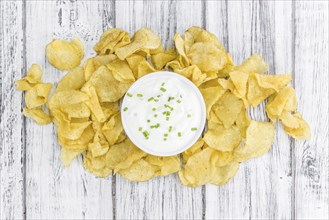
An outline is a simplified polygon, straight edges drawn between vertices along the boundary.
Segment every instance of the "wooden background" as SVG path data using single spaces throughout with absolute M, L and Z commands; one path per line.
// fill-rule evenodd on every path
M 329 162 L 328 131 L 328 77 L 328 1 L 208 1 L 99 1 L 50 1 L 24 0 L 18 1 L 2 0 L 0 4 L 0 112 L 1 116 L 0 139 L 0 219 L 145 219 L 311 219 L 328 219 Z M 118 176 L 102 179 L 96 178 L 83 169 L 81 157 L 70 168 L 65 169 L 58 158 L 60 150 L 56 140 L 54 125 L 38 126 L 22 116 L 22 93 L 14 90 L 14 81 L 24 76 L 28 67 L 33 63 L 40 63 L 44 70 L 44 81 L 57 82 L 64 74 L 53 68 L 45 59 L 45 45 L 54 38 L 70 38 L 76 35 L 83 40 L 86 48 L 86 58 L 93 55 L 92 47 L 105 29 L 112 27 L 119 27 L 131 32 L 145 25 L 156 31 L 161 36 L 166 47 L 173 44 L 172 38 L 175 32 L 182 32 L 190 26 L 195 25 L 203 27 L 217 35 L 238 64 L 253 53 L 259 52 L 270 65 L 270 73 L 292 73 L 294 86 L 299 100 L 298 109 L 310 124 L 313 136 L 310 141 L 296 141 L 286 136 L 278 125 L 275 142 L 270 152 L 262 157 L 243 164 L 234 179 L 225 186 L 221 187 L 209 185 L 193 189 L 181 186 L 176 175 L 158 178 L 144 183 L 131 183 Z M 267 120 L 264 114 L 264 105 L 251 111 L 252 119 Z

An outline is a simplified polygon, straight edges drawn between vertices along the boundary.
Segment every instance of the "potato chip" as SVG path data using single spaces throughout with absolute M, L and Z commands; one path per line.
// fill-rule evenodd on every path
M 289 135 L 296 139 L 301 140 L 309 140 L 311 137 L 311 133 L 309 125 L 308 125 L 302 117 L 300 113 L 296 113 L 291 116 L 293 116 L 295 120 L 290 120 L 289 123 L 287 120 L 283 121 L 282 119 L 282 123 L 284 123 L 284 131 Z M 297 120 L 299 124 L 298 128 L 293 128 L 297 125 L 294 124 L 297 123 L 294 121 Z
M 88 148 L 88 143 L 90 143 L 91 142 L 93 138 L 95 133 L 94 132 L 92 126 L 88 126 L 83 132 L 82 134 L 78 139 L 74 140 L 67 139 L 59 135 L 58 136 L 58 141 L 61 146 L 67 149 L 72 150 L 87 150 Z
M 294 116 L 294 114 L 290 112 L 284 111 L 280 114 L 279 118 L 284 127 L 286 127 L 292 129 L 296 129 L 300 127 L 299 118 Z
M 265 89 L 272 89 L 276 91 L 277 92 L 282 88 L 288 84 L 292 79 L 290 74 L 269 75 L 258 74 L 254 74 L 260 87 L 264 88 Z
M 135 54 L 132 54 L 132 55 L 126 58 L 126 60 L 135 77 L 135 79 L 139 78 L 138 75 L 138 67 L 141 62 L 145 62 L 145 61 L 147 62 L 145 58 L 143 56 Z
M 237 126 L 233 126 L 228 128 L 224 128 L 224 126 L 218 126 L 214 129 L 209 129 L 204 135 L 203 139 L 208 146 L 217 150 L 222 151 L 233 151 L 233 149 L 239 145 L 241 141 L 241 135 L 239 130 Z
M 212 160 L 216 161 L 215 166 L 218 167 L 223 167 L 229 164 L 233 159 L 233 152 L 229 151 L 226 151 L 226 152 L 215 150 L 212 156 Z M 208 147 L 207 144 L 206 147 Z
M 128 33 L 120 29 L 116 28 L 111 28 L 103 33 L 100 38 L 99 42 L 94 46 L 94 50 L 99 54 L 103 55 L 105 54 L 114 53 L 116 49 L 117 49 L 126 45 L 130 43 L 130 38 Z
M 108 143 L 104 138 L 102 134 L 100 132 L 96 132 L 94 138 L 93 142 L 88 144 L 88 151 L 90 151 L 92 155 L 92 157 L 98 157 L 106 154 L 110 147 Z
M 242 107 L 242 108 L 236 119 L 236 124 L 239 129 L 242 136 L 243 137 L 245 138 L 246 137 L 246 133 L 248 126 L 249 128 L 250 123 L 250 119 L 244 107 Z
M 230 79 L 225 79 L 219 78 L 218 81 L 219 85 L 221 86 L 226 90 L 230 90 L 231 92 L 234 91 L 235 87 L 234 89 L 234 85 L 231 79 L 229 78 Z
M 91 121 L 84 122 L 78 123 L 72 123 L 68 121 L 61 121 L 58 128 L 58 135 L 67 139 L 74 140 L 78 139 L 82 134 L 87 127 L 91 124 Z
M 215 46 L 222 50 L 225 50 L 224 46 L 222 45 L 215 35 L 199 27 L 193 26 L 186 31 L 184 32 L 184 36 L 186 47 L 185 46 L 186 51 L 189 51 L 193 43 L 202 42 L 210 42 L 214 44 L 214 46 Z
M 47 103 L 48 108 L 52 111 L 55 109 L 58 109 L 64 106 L 67 106 L 76 104 L 87 101 L 90 98 L 85 93 L 75 90 L 63 90 L 65 91 L 60 91 L 53 94 Z
M 227 164 L 228 165 L 222 167 L 218 167 L 216 166 L 214 174 L 214 176 L 210 182 L 211 183 L 217 185 L 225 185 L 230 179 L 234 177 L 237 172 L 239 168 L 239 163 L 235 162 L 234 162 Z
M 28 90 L 25 95 L 25 100 L 26 106 L 30 109 L 32 109 L 40 106 L 46 103 L 48 99 L 48 96 L 52 87 L 52 84 L 50 83 L 40 83 L 36 85 L 35 85 L 32 89 Z
M 249 75 L 249 74 L 242 72 L 238 71 L 234 71 L 229 73 L 230 79 L 234 86 L 234 88 L 233 92 L 236 96 L 240 98 L 242 98 L 246 97 L 247 90 L 247 86 Z M 236 92 L 235 94 L 234 92 L 235 90 Z
M 110 118 L 113 115 L 120 111 L 119 103 L 117 102 L 104 102 L 99 104 L 101 104 L 101 107 L 106 120 Z
M 261 156 L 267 152 L 268 152 L 272 145 L 274 140 L 274 127 L 271 123 L 267 122 L 264 122 L 250 121 L 250 124 L 247 130 L 246 135 L 246 141 L 244 145 L 234 149 L 234 160 L 238 162 L 241 162 L 252 158 Z
M 216 161 L 211 160 L 212 154 L 213 156 L 214 150 L 211 148 L 206 148 L 201 151 L 192 155 L 188 160 L 183 170 L 179 171 L 178 173 L 182 184 L 187 186 L 194 187 L 200 186 L 205 184 L 212 180 L 213 177 L 215 172 L 215 166 Z
M 78 67 L 74 69 L 73 69 L 62 78 L 58 83 L 56 90 L 56 92 L 66 90 L 78 90 L 82 88 L 82 87 L 85 83 L 84 71 L 82 67 Z
M 121 82 L 114 78 L 112 71 L 110 71 L 107 67 L 103 66 L 102 66 L 96 70 L 93 75 L 90 79 L 89 81 L 94 87 L 95 88 L 100 101 L 101 102 L 114 102 L 119 100 L 125 93 L 128 89 L 130 87 L 131 83 L 127 83 Z
M 61 107 L 60 108 L 61 111 L 67 114 L 69 119 L 74 118 L 89 118 L 91 114 L 89 107 L 84 103 L 82 102 L 80 103 L 69 105 L 65 105 Z
M 201 85 L 206 79 L 207 77 L 207 75 L 202 73 L 200 69 L 195 65 L 191 65 L 193 66 L 190 66 L 180 70 L 176 70 L 176 72 L 180 74 L 189 79 L 197 86 Z
M 119 170 L 128 168 L 133 162 L 138 160 L 147 155 L 146 154 L 146 153 L 142 151 L 138 148 L 128 139 L 126 139 L 126 140 L 118 144 L 111 146 L 105 157 L 107 166 L 112 169 L 116 169 L 116 173 Z
M 157 70 L 161 70 L 167 63 L 175 59 L 176 57 L 176 53 L 174 48 L 170 48 L 165 52 L 155 53 L 157 54 L 152 55 L 151 59 L 154 66 Z
M 204 144 L 204 140 L 202 139 L 200 139 L 194 143 L 191 147 L 184 151 L 182 155 L 183 157 L 183 163 L 186 163 L 189 158 L 194 154 L 200 151 L 201 151 L 202 148 Z
M 227 62 L 223 69 L 222 69 L 217 73 L 218 77 L 223 78 L 225 78 L 229 76 L 229 73 L 234 71 L 235 69 L 235 65 L 230 54 L 226 52 Z
M 174 36 L 175 47 L 178 54 L 176 59 L 181 67 L 180 69 L 186 67 L 190 65 L 190 62 L 186 54 L 185 49 L 185 43 L 183 39 L 181 38 L 180 34 L 176 33 Z
M 118 112 L 109 119 L 110 120 L 106 122 L 102 128 L 102 131 L 107 140 L 110 145 L 113 145 L 118 139 L 123 130 L 123 125 L 122 127 L 120 112 Z
M 234 68 L 236 70 L 248 73 L 257 73 L 261 74 L 266 72 L 268 71 L 268 67 L 266 63 L 263 59 L 259 54 L 253 54 L 240 65 Z
M 49 62 L 51 64 L 56 68 L 60 70 L 69 70 L 79 66 L 80 63 L 84 55 L 84 50 L 83 46 L 81 42 L 78 38 L 74 38 L 70 41 L 60 40 L 55 39 L 46 46 L 46 55 Z
M 132 164 L 129 168 L 125 169 L 119 171 L 119 174 L 125 178 L 131 181 L 140 182 L 146 181 L 150 179 L 154 176 L 155 172 L 154 167 L 143 159 L 140 159 Z
M 42 71 L 40 65 L 36 64 L 32 64 L 32 65 L 29 69 L 26 76 L 23 78 L 19 80 L 16 80 L 16 90 L 18 90 L 23 91 L 32 89 L 36 84 L 41 83 Z
M 188 51 L 187 56 L 192 64 L 193 64 L 197 65 L 202 72 L 217 72 L 222 69 L 225 65 L 227 61 L 226 52 L 217 47 L 214 47 L 214 44 L 209 42 L 199 42 L 192 45 L 190 50 Z
M 88 94 L 89 98 L 85 103 L 90 109 L 93 114 L 99 122 L 103 122 L 107 119 L 106 118 L 100 104 L 96 91 L 95 87 L 88 84 L 84 84 L 86 85 L 81 89 L 87 94 Z
M 112 61 L 118 58 L 117 57 L 117 56 L 113 54 L 109 54 L 107 55 L 100 55 L 90 58 L 84 62 L 83 66 L 85 78 L 86 82 L 87 81 L 91 78 L 92 74 L 101 66 L 109 64 Z
M 86 150 L 71 150 L 64 148 L 62 148 L 61 151 L 60 158 L 62 162 L 65 167 L 69 167 L 74 159 L 79 155 L 83 153 Z
M 236 120 L 243 106 L 243 104 L 242 100 L 238 98 L 230 92 L 226 92 L 225 94 L 220 97 L 220 98 L 214 106 L 214 112 L 220 121 L 222 121 L 225 128 L 228 128 L 232 126 Z
M 118 48 L 115 52 L 119 59 L 123 60 L 130 55 L 142 49 L 146 49 L 150 50 L 152 49 L 156 49 L 161 45 L 161 41 L 160 39 L 153 31 L 146 27 L 143 27 L 136 32 L 133 38 L 131 43 L 122 47 Z
M 159 157 L 159 156 L 148 155 L 144 160 L 153 166 L 154 170 L 154 176 L 159 176 L 157 175 L 164 176 L 180 171 L 180 160 L 178 156 Z
M 115 79 L 120 82 L 125 83 L 130 83 L 135 81 L 135 78 L 126 60 L 115 59 L 107 65 L 107 68 L 112 71 L 112 73 Z
M 88 171 L 96 176 L 103 178 L 104 178 L 112 174 L 112 169 L 111 169 L 106 166 L 105 157 L 103 156 L 97 157 L 93 157 L 91 153 L 89 151 L 84 159 L 84 166 Z
M 266 112 L 273 116 L 274 116 L 277 118 L 281 115 L 284 110 L 286 105 L 289 104 L 288 108 L 289 110 L 292 109 L 292 111 L 295 111 L 296 107 L 295 96 L 295 91 L 293 88 L 289 87 L 286 87 L 282 89 L 273 97 L 273 99 L 267 103 L 266 108 Z
M 52 121 L 49 115 L 48 115 L 41 109 L 33 109 L 23 108 L 23 113 L 25 117 L 29 117 L 33 119 L 36 123 L 40 125 L 44 125 L 48 124 Z
M 210 112 L 210 111 L 212 107 L 216 102 L 225 92 L 225 91 L 222 87 L 218 86 L 214 87 L 211 87 L 203 89 L 200 89 L 201 94 L 202 93 L 205 103 L 206 106 L 207 118 L 209 118 Z

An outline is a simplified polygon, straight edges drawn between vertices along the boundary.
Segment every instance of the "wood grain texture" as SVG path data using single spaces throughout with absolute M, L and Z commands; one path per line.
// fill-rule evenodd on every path
M 297 2 L 294 4 L 295 18 L 295 31 L 294 35 L 295 41 L 295 45 L 294 52 L 295 56 L 294 67 L 295 71 L 294 80 L 297 95 L 299 102 L 298 109 L 309 123 L 312 131 L 312 137 L 310 141 L 294 141 L 294 173 L 295 181 L 294 185 L 295 197 L 294 205 L 295 217 L 298 219 L 329 219 L 329 201 L 328 197 L 329 189 L 328 182 L 329 174 L 329 152 L 328 141 L 329 137 L 328 124 L 328 107 L 329 96 L 328 83 L 329 79 L 328 38 L 328 3 L 324 2 Z
M 168 176 L 156 178 L 144 183 L 133 183 L 126 180 L 120 176 L 116 176 L 116 219 L 201 219 L 203 211 L 202 188 L 193 189 L 182 186 L 176 174 Z M 189 27 L 193 25 L 201 26 L 202 16 L 202 7 L 201 2 L 163 2 L 157 1 L 151 2 L 145 1 L 132 2 L 134 1 L 116 1 L 116 27 L 126 30 L 132 33 L 143 26 L 147 26 L 156 32 L 162 39 L 164 45 L 168 47 L 173 45 L 173 36 L 176 31 L 182 32 Z M 180 13 L 179 10 L 184 4 L 186 8 L 186 13 Z
M 15 91 L 14 81 L 22 77 L 25 67 L 24 61 L 21 59 L 24 55 L 24 25 L 23 21 L 24 7 L 22 2 L 1 2 L 0 3 L 0 69 L 0 219 L 18 219 L 24 217 L 25 207 L 24 177 L 25 171 L 24 165 L 25 161 L 25 145 L 24 140 L 25 136 L 24 127 L 24 120 L 21 113 L 22 99 L 22 94 Z
M 64 168 L 59 158 L 60 150 L 57 140 L 56 130 L 54 125 L 38 126 L 31 120 L 27 118 L 26 128 L 28 137 L 26 141 L 27 144 L 26 193 L 27 208 L 26 219 L 111 219 L 113 215 L 112 206 L 112 192 L 111 188 L 112 182 L 111 178 L 103 179 L 97 178 L 84 170 L 81 157 L 68 168 Z M 100 35 L 103 31 L 103 17 L 102 13 L 103 3 L 94 1 L 76 2 L 67 1 L 63 2 L 53 2 L 45 1 L 39 2 L 29 1 L 27 4 L 27 36 L 28 40 L 27 49 L 27 63 L 29 67 L 34 62 L 42 64 L 44 71 L 43 80 L 47 82 L 57 82 L 65 73 L 57 70 L 46 61 L 45 52 L 45 45 L 50 42 L 53 38 L 64 39 L 69 39 L 73 37 L 79 37 L 85 45 L 85 57 L 90 57 L 95 54 L 92 49 L 93 45 L 97 42 Z
M 329 78 L 328 49 L 328 22 L 329 4 L 324 1 L 237 1 L 164 1 L 94 0 L 72 1 L 67 0 L 53 1 L 0 1 L 0 8 L 0 178 L 0 219 L 267 219 L 329 219 L 329 150 L 328 146 L 329 132 L 328 102 L 329 98 L 328 82 Z M 132 33 L 141 27 L 148 26 L 161 36 L 163 42 L 166 47 L 173 46 L 173 37 L 176 32 L 182 33 L 192 25 L 204 27 L 218 36 L 238 64 L 253 53 L 261 54 L 270 67 L 269 74 L 293 72 L 293 79 L 292 85 L 296 90 L 299 102 L 298 109 L 310 124 L 313 136 L 310 141 L 296 141 L 288 137 L 278 124 L 275 142 L 270 152 L 260 158 L 254 159 L 242 164 L 238 173 L 231 182 L 221 187 L 209 185 L 193 189 L 182 186 L 177 175 L 156 178 L 144 183 L 132 183 L 118 176 L 101 179 L 97 178 L 85 171 L 82 165 L 83 158 L 78 158 L 68 170 L 61 165 L 55 127 L 51 125 L 41 127 L 21 116 L 21 108 L 24 104 L 21 93 L 14 90 L 14 81 L 24 75 L 27 68 L 33 63 L 40 63 L 44 71 L 43 81 L 56 83 L 64 74 L 51 66 L 46 60 L 44 49 L 46 44 L 54 38 L 69 39 L 75 36 L 81 38 L 85 46 L 85 57 L 94 56 L 92 47 L 106 28 L 116 27 L 124 29 Z M 263 104 L 259 108 L 249 111 L 254 120 L 267 121 Z

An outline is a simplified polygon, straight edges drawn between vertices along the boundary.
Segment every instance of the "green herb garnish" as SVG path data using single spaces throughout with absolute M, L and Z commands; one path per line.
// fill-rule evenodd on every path
M 142 131 L 142 127 L 138 127 L 140 128 L 137 130 Z
M 187 117 L 190 118 L 191 116 L 191 114 L 188 114 Z
M 148 123 L 150 123 L 150 120 L 147 120 Z
M 125 106 L 123 110 L 126 111 L 129 109 L 126 107 Z
M 166 121 L 169 121 L 169 117 L 166 117 Z
M 154 114 L 154 118 L 155 118 L 159 115 L 156 114 Z
M 127 96 L 132 97 L 133 95 L 129 93 L 127 93 Z
M 196 131 L 198 129 L 194 127 L 190 129 L 192 130 L 190 131 Z
M 152 97 L 148 99 L 148 103 L 149 102 L 153 100 L 155 99 Z
M 179 100 L 177 100 L 177 103 L 181 103 L 181 101 Z
M 156 108 L 152 108 L 152 111 L 156 111 Z
M 162 139 L 165 141 L 168 139 L 166 138 Z
M 168 100 L 169 103 L 170 101 L 176 99 L 173 97 L 169 97 Z
M 168 132 L 170 133 L 172 130 L 172 126 L 169 126 Z
M 174 109 L 174 108 L 166 104 L 165 103 L 164 107 L 169 108 L 172 112 Z
M 165 85 L 164 81 L 161 86 L 164 86 Z
M 166 92 L 166 89 L 162 87 L 159 89 L 163 92 Z
M 181 137 L 181 132 L 178 132 L 178 137 Z
M 137 97 L 143 97 L 143 95 L 141 94 L 137 94 Z
M 167 137 L 168 137 L 168 134 L 165 133 L 164 136 Z

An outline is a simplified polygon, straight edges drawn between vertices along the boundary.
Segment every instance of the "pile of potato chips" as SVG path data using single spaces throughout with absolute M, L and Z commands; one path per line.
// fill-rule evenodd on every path
M 99 41 L 94 47 L 97 55 L 88 59 L 80 66 L 81 61 L 84 56 L 84 49 L 80 40 L 75 38 L 70 41 L 54 40 L 46 46 L 46 55 L 48 60 L 56 69 L 68 71 L 58 83 L 54 93 L 48 98 L 53 84 L 41 82 L 42 72 L 40 65 L 33 64 L 24 78 L 16 82 L 18 90 L 26 91 L 25 96 L 26 108 L 23 109 L 23 114 L 41 125 L 53 122 L 57 128 L 58 141 L 61 146 L 61 158 L 65 166 L 69 166 L 73 159 L 80 154 L 84 154 L 84 167 L 95 176 L 104 177 L 117 173 L 132 181 L 145 181 L 157 176 L 163 176 L 177 172 L 183 185 L 195 187 L 209 183 L 220 185 L 227 183 L 238 171 L 240 162 L 265 154 L 273 143 L 275 130 L 274 126 L 277 119 L 281 122 L 286 133 L 297 139 L 310 139 L 310 128 L 296 110 L 297 100 L 294 89 L 288 86 L 291 80 L 291 74 L 267 75 L 268 67 L 262 58 L 256 54 L 248 58 L 240 65 L 235 65 L 230 55 L 215 36 L 207 31 L 197 27 L 191 27 L 184 34 L 183 39 L 178 33 L 174 37 L 175 47 L 164 50 L 159 37 L 151 30 L 145 27 L 138 30 L 131 38 L 128 32 L 115 28 L 110 29 L 102 34 Z M 134 81 L 145 75 L 160 70 L 173 71 L 190 79 L 200 90 L 205 100 L 207 112 L 207 130 L 194 145 L 180 155 L 168 157 L 159 157 L 147 154 L 134 145 L 125 135 L 121 122 L 119 101 Z M 260 122 L 251 120 L 247 113 L 248 108 L 257 106 L 267 99 L 266 112 L 271 122 Z

